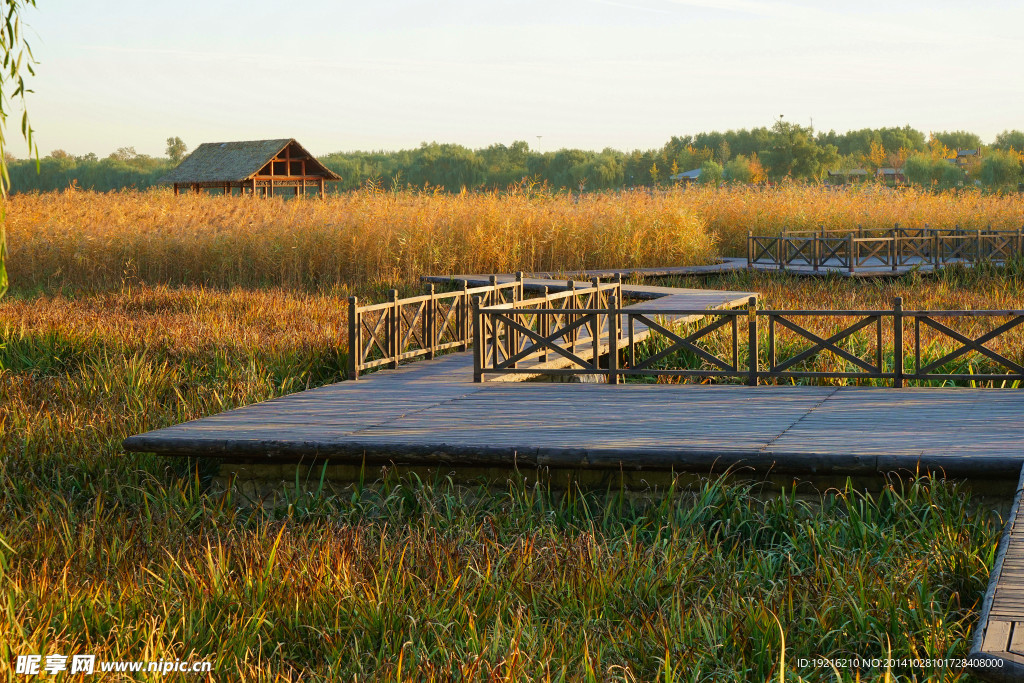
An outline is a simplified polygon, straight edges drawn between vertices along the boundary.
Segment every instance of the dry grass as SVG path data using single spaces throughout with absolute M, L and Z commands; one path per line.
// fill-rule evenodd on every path
M 295 496 L 277 506 L 252 510 L 197 486 L 183 463 L 122 453 L 124 436 L 338 379 L 344 362 L 334 331 L 341 301 L 335 294 L 139 288 L 91 295 L 35 297 L 0 301 L 0 396 L 0 634 L 0 663 L 16 654 L 94 652 L 102 659 L 212 658 L 217 676 L 245 680 L 597 680 L 762 680 L 778 675 L 778 615 L 786 630 L 790 680 L 817 673 L 794 666 L 800 656 L 884 655 L 941 657 L 964 655 L 1000 526 L 960 486 L 927 480 L 872 501 L 847 489 L 809 505 L 797 499 L 757 501 L 741 486 L 709 483 L 696 500 L 672 492 L 641 502 L 604 494 L 560 498 L 538 489 L 460 490 L 445 482 L 385 479 L 339 497 Z M 710 281 L 705 284 L 762 290 L 771 303 L 799 306 L 819 301 L 875 304 L 897 291 L 926 305 L 1015 300 L 1021 288 L 982 273 L 973 281 L 827 282 L 758 276 Z M 962 680 L 958 671 L 907 672 L 906 680 Z
M 1014 230 L 1024 227 L 1024 194 L 984 194 L 974 191 L 936 193 L 914 188 L 894 189 L 872 184 L 842 190 L 819 185 L 790 184 L 766 188 L 742 186 L 716 188 L 699 186 L 676 192 L 680 202 L 697 213 L 715 235 L 723 255 L 744 255 L 747 231 L 767 235 L 779 233 L 782 229 L 809 230 L 823 227 L 834 230 L 865 228 L 891 229 L 896 223 L 909 228 L 919 227 L 979 229 L 988 228 Z
M 200 284 L 208 286 L 279 286 L 308 289 L 394 285 L 415 282 L 421 275 L 526 270 L 573 270 L 591 267 L 644 266 L 702 263 L 713 257 L 714 247 L 700 220 L 679 204 L 642 192 L 574 197 L 519 193 L 441 194 L 359 192 L 315 200 L 285 201 L 280 198 L 257 201 L 245 197 L 173 196 L 169 191 L 106 193 L 73 192 L 16 196 L 9 205 L 10 277 L 15 288 L 116 289 L 123 280 L 155 284 Z
M 785 227 L 792 229 L 915 226 L 1018 229 L 1024 221 L 1024 199 L 1019 195 L 984 195 L 973 192 L 935 194 L 913 189 L 899 191 L 873 186 L 839 191 L 820 186 L 790 185 L 772 188 L 740 187 L 675 189 L 663 192 L 635 191 L 577 197 L 530 192 L 443 194 L 365 191 L 333 196 L 323 201 L 185 196 L 175 197 L 168 191 L 97 193 L 76 191 L 16 196 L 8 202 L 11 285 L 23 289 L 110 289 L 127 282 L 180 285 L 282 287 L 320 290 L 409 285 L 425 273 L 544 271 L 701 264 L 720 254 L 742 255 L 747 231 L 773 234 Z
M 279 505 L 252 509 L 200 487 L 185 462 L 124 454 L 119 445 L 125 436 L 340 379 L 344 363 L 345 295 L 373 296 L 383 284 L 412 283 L 423 272 L 662 264 L 708 253 L 713 243 L 681 201 L 707 213 L 715 196 L 699 188 L 685 195 L 632 193 L 573 201 L 565 197 L 352 195 L 318 203 L 170 197 L 167 193 L 19 197 L 12 202 L 12 274 L 19 291 L 0 305 L 0 678 L 15 654 L 92 652 L 107 660 L 183 657 L 214 660 L 216 680 L 778 680 L 778 616 L 786 630 L 788 673 L 818 678 L 821 670 L 796 670 L 796 658 L 823 655 L 921 657 L 963 656 L 1001 524 L 960 486 L 927 479 L 869 500 L 847 488 L 806 503 L 791 497 L 759 502 L 744 487 L 711 482 L 694 498 L 668 492 L 641 502 L 611 494 L 553 496 L 541 489 L 463 490 L 442 482 L 386 479 L 335 497 L 296 494 Z M 910 306 L 935 307 L 1022 307 L 1022 280 L 1011 273 L 950 273 L 936 280 L 906 279 L 876 283 L 743 275 L 705 281 L 706 286 L 759 290 L 777 307 L 874 307 L 900 293 Z M 960 671 L 904 671 L 901 680 L 967 680 Z M 615 248 L 591 251 L 588 245 L 603 234 Z M 441 244 L 450 245 L 457 260 L 443 262 Z

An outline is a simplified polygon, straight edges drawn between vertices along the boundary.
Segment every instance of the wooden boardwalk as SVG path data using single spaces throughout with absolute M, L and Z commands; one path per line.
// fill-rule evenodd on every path
M 628 469 L 722 470 L 736 464 L 764 472 L 867 475 L 896 471 L 942 471 L 949 475 L 988 478 L 1016 477 L 1024 461 L 1017 435 L 1024 432 L 1024 395 L 1008 390 L 717 386 L 641 384 L 474 383 L 463 353 L 370 375 L 360 382 L 343 382 L 128 438 L 125 449 L 169 455 L 206 456 L 246 462 L 391 462 L 409 464 L 445 463 Z
M 695 277 L 753 270 L 760 272 L 784 272 L 807 277 L 822 277 L 835 276 L 859 278 L 898 277 L 912 272 L 932 273 L 952 265 L 970 268 L 975 264 L 965 260 L 954 260 L 938 268 L 930 261 L 917 257 L 908 258 L 895 269 L 878 259 L 869 259 L 852 273 L 838 260 L 823 262 L 816 271 L 812 266 L 804 264 L 793 264 L 781 269 L 777 264 L 755 263 L 749 267 L 745 258 L 723 257 L 714 263 L 696 266 L 670 266 L 654 268 L 595 269 L 568 273 L 536 272 L 528 280 L 536 286 L 550 285 L 562 276 L 574 278 L 581 287 L 591 278 L 609 279 L 621 274 L 623 278 L 640 277 Z M 430 276 L 422 278 L 425 282 L 444 283 L 454 280 L 469 282 L 471 286 L 481 286 L 488 283 L 487 275 L 456 275 L 452 276 Z M 511 281 L 514 275 L 499 276 L 500 282 Z
M 315 463 L 554 467 L 618 470 L 673 470 L 705 473 L 735 467 L 756 472 L 802 475 L 876 476 L 891 472 L 916 473 L 935 470 L 951 476 L 994 481 L 1017 480 L 1024 464 L 1024 391 L 1002 389 L 809 387 L 643 384 L 588 384 L 500 382 L 474 383 L 472 353 L 460 352 L 369 374 L 356 382 L 341 382 L 127 438 L 125 450 L 263 464 Z M 990 680 L 1024 680 L 1024 516 L 1022 479 L 992 575 L 974 645 L 975 673 Z M 644 308 L 705 309 L 743 305 L 752 293 L 624 285 L 624 296 L 645 299 Z M 523 288 L 540 289 L 558 284 L 546 278 L 526 278 Z M 461 276 L 471 284 L 486 284 L 490 276 Z
M 974 673 L 984 679 L 992 681 L 1024 681 L 1024 507 L 1020 504 L 1024 493 L 1024 470 L 1022 470 L 1012 507 L 998 549 L 988 588 L 982 604 L 981 615 L 974 632 L 974 640 L 971 655 Z

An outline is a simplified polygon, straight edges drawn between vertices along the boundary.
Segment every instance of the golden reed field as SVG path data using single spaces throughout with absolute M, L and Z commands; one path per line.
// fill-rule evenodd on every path
M 212 662 L 215 675 L 167 680 L 357 681 L 688 680 L 818 680 L 822 671 L 799 665 L 800 658 L 853 656 L 942 658 L 965 656 L 1003 524 L 961 485 L 932 478 L 900 483 L 871 498 L 847 486 L 809 502 L 795 495 L 760 501 L 743 484 L 711 479 L 689 498 L 671 490 L 643 500 L 596 492 L 553 494 L 542 487 L 473 488 L 391 475 L 331 496 L 285 490 L 281 501 L 258 505 L 204 487 L 199 464 L 123 452 L 125 436 L 339 380 L 344 377 L 346 295 L 380 296 L 383 288 L 417 289 L 420 274 L 693 264 L 741 251 L 746 230 L 908 225 L 1018 228 L 1024 217 L 1020 197 L 862 190 L 847 192 L 794 186 L 772 189 L 709 189 L 600 195 L 355 193 L 319 200 L 285 201 L 129 192 L 106 194 L 71 192 L 13 197 L 8 204 L 12 293 L 0 301 L 0 677 L 18 654 L 94 653 L 102 660 L 188 659 Z M 775 307 L 885 307 L 896 294 L 919 308 L 1024 307 L 1024 278 L 1019 265 L 877 282 L 744 273 L 678 281 L 680 285 L 760 291 Z M 936 667 L 894 680 L 970 680 L 960 671 Z
M 796 185 L 773 188 L 695 188 L 576 196 L 530 192 L 442 194 L 407 192 L 357 192 L 316 200 L 288 201 L 199 195 L 175 197 L 168 191 L 97 193 L 74 191 L 16 196 L 8 203 L 11 286 L 21 289 L 108 289 L 128 282 L 225 287 L 279 286 L 323 291 L 337 287 L 358 291 L 415 283 L 422 274 L 547 270 L 566 271 L 591 267 L 641 267 L 707 263 L 718 255 L 742 255 L 746 232 L 773 233 L 783 229 L 835 228 L 916 226 L 1018 229 L 1024 222 L 1024 200 L 1018 195 L 985 195 L 978 193 L 934 193 L 873 187 L 839 191 L 817 186 Z

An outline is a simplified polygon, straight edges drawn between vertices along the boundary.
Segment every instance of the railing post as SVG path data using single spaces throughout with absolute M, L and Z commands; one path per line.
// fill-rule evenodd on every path
M 820 243 L 821 231 L 812 234 L 812 249 L 813 271 L 818 273 L 820 264 Z
M 855 272 L 856 266 L 856 258 L 855 247 L 856 243 L 852 232 L 848 234 L 848 271 L 851 275 Z
M 896 266 L 900 263 L 902 256 L 902 237 L 898 222 L 894 224 L 893 234 L 894 242 L 894 255 L 895 257 L 893 270 L 896 270 Z
M 570 304 L 569 308 L 578 308 L 578 304 L 575 285 L 575 280 L 569 279 L 567 283 L 570 294 L 569 300 Z M 565 341 L 569 343 L 572 355 L 576 353 L 576 344 L 579 332 L 578 328 L 574 328 L 569 334 L 569 339 Z M 576 322 L 576 316 L 565 313 L 566 327 Z
M 609 359 L 608 364 L 609 368 L 608 381 L 609 384 L 619 384 L 618 366 L 619 362 L 618 355 L 619 349 L 618 342 L 619 332 L 618 299 L 613 293 L 609 298 L 608 308 L 609 348 Z
M 510 312 L 512 319 L 518 323 L 523 324 L 523 320 L 519 315 L 518 308 L 515 304 L 523 300 L 523 272 L 519 270 L 516 274 L 517 287 L 514 290 L 513 296 L 514 300 L 512 308 Z M 508 326 L 508 343 L 510 356 L 514 355 L 520 351 L 520 333 L 516 330 Z M 518 365 L 513 362 L 512 367 L 514 368 Z
M 474 382 L 479 383 L 483 381 L 483 367 L 485 351 L 484 334 L 480 308 L 480 296 L 474 296 L 472 300 L 473 340 Z
M 635 317 L 631 316 L 627 316 L 628 336 L 628 362 L 631 369 L 635 366 L 636 362 L 635 357 Z
M 783 235 L 779 235 L 777 243 L 777 257 L 780 270 L 786 270 L 786 237 Z
M 749 271 L 753 266 L 753 235 L 752 231 L 748 231 L 747 242 L 747 267 Z
M 895 273 L 897 270 L 897 242 L 898 238 L 894 232 L 891 242 L 889 244 L 889 258 L 891 267 L 891 271 Z
M 359 370 L 361 328 L 358 318 L 358 298 L 353 296 L 348 299 L 349 304 L 348 319 L 348 379 L 357 381 Z
M 894 347 L 894 384 L 895 388 L 902 388 L 904 384 L 904 377 L 903 334 L 903 314 L 902 297 L 895 297 L 893 301 Z
M 391 305 L 388 310 L 389 320 L 389 328 L 388 341 L 391 359 L 390 368 L 397 369 L 399 365 L 398 356 L 400 352 L 400 338 L 401 334 L 400 315 L 400 310 L 398 300 L 398 291 L 393 289 L 389 291 Z
M 470 313 L 471 302 L 468 292 L 468 282 L 463 279 L 463 286 L 461 294 L 458 301 L 457 318 L 456 324 L 459 331 L 461 342 L 459 349 L 464 352 L 470 346 L 472 321 Z
M 497 305 L 504 302 L 499 299 L 499 290 L 496 275 L 491 274 L 489 278 L 489 282 L 492 289 L 490 293 L 490 299 L 488 303 L 490 305 Z
M 941 265 L 941 244 L 938 229 L 932 232 L 933 269 L 938 270 Z
M 551 316 L 538 313 L 538 331 L 542 338 L 546 338 L 550 334 L 551 322 Z M 546 310 L 551 310 L 551 304 L 548 299 L 549 293 L 549 287 L 544 285 L 542 302 L 537 310 L 541 311 Z M 548 346 L 546 343 L 542 348 L 542 352 L 540 356 L 540 361 L 544 363 L 548 362 Z
M 979 228 L 976 232 L 975 265 L 983 260 L 988 260 L 990 258 L 987 256 L 983 259 L 982 254 L 982 232 Z
M 748 302 L 748 376 L 747 384 L 750 386 L 757 386 L 758 380 L 758 346 L 756 297 L 749 297 Z
M 429 340 L 429 346 L 427 352 L 427 359 L 433 359 L 435 356 L 435 349 L 437 344 L 436 315 L 436 302 L 435 285 L 430 283 L 428 292 L 430 297 L 427 302 L 426 316 L 424 321 L 425 335 Z

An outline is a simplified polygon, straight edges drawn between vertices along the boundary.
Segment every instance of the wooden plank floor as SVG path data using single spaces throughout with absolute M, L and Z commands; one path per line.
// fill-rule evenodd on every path
M 872 475 L 888 471 L 940 469 L 949 475 L 988 478 L 1016 476 L 1024 462 L 1024 453 L 1015 436 L 1024 433 L 1024 393 L 1010 390 L 712 386 L 640 384 L 475 383 L 461 353 L 395 370 L 375 373 L 358 382 L 343 382 L 128 438 L 125 449 L 171 455 L 201 455 L 235 460 L 287 462 L 322 460 L 338 461 L 451 462 L 479 465 L 519 464 L 591 468 L 643 468 L 703 471 L 741 464 L 759 471 Z
M 649 268 L 597 269 L 567 273 L 541 272 L 531 273 L 527 280 L 535 280 L 535 285 L 549 285 L 554 290 L 552 283 L 560 283 L 559 278 L 573 277 L 581 287 L 591 278 L 611 279 L 620 274 L 625 278 L 636 277 L 702 276 L 748 270 L 746 258 L 722 257 L 715 263 L 704 265 Z M 877 258 L 870 259 L 852 273 L 836 259 L 821 264 L 816 272 L 810 265 L 788 265 L 784 270 L 793 274 L 812 277 L 822 277 L 832 275 L 860 278 L 887 277 L 902 275 L 910 272 L 931 273 L 939 269 L 930 261 L 917 257 L 911 257 L 894 271 Z M 426 282 L 443 283 L 453 280 L 467 280 L 471 286 L 481 286 L 488 283 L 488 275 L 456 275 L 452 276 L 427 276 L 421 279 Z M 782 270 L 776 265 L 769 263 L 754 263 L 751 269 L 764 272 L 772 272 Z M 954 264 L 973 268 L 973 263 L 966 260 L 953 260 L 950 265 Z M 515 278 L 511 275 L 499 276 L 499 281 L 508 281 Z
M 982 604 L 981 615 L 975 630 L 971 656 L 972 670 L 981 678 L 992 681 L 1024 681 L 1024 507 L 1020 504 L 1024 491 L 1024 470 L 1022 470 L 1015 497 L 997 553 L 988 588 Z

